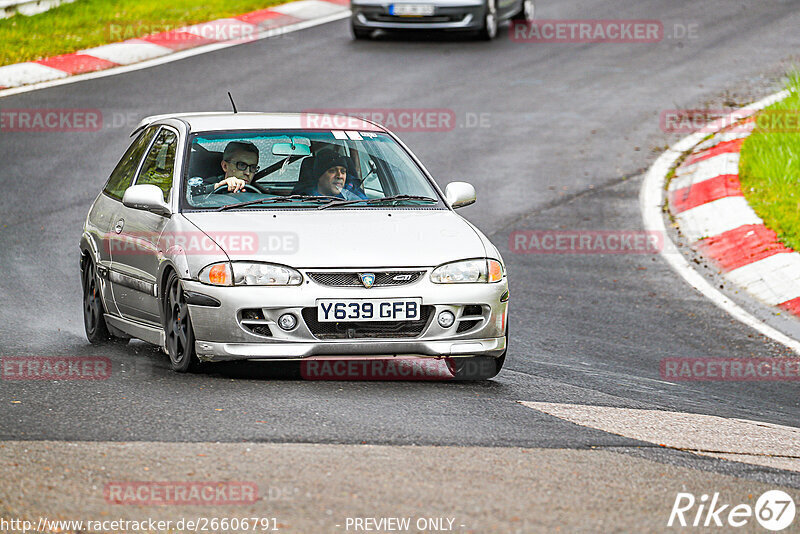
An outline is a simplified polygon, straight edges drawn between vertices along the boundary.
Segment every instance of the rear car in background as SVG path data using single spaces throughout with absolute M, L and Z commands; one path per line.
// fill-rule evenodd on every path
M 396 31 L 406 30 L 431 31 L 468 32 L 486 40 L 492 40 L 497 34 L 499 24 L 510 19 L 529 21 L 534 20 L 535 0 L 433 0 L 429 1 L 405 0 L 351 0 L 351 21 L 352 33 L 355 39 L 369 39 L 375 30 Z

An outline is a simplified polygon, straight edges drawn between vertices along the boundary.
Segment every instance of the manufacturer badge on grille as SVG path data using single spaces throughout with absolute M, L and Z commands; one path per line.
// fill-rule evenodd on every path
M 375 274 L 371 273 L 359 273 L 360 279 L 364 287 L 368 289 L 372 287 L 375 281 Z

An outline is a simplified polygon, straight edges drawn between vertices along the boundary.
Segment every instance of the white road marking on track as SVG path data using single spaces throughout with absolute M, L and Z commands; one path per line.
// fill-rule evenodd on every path
M 645 230 L 657 232 L 664 236 L 664 246 L 660 254 L 670 266 L 691 286 L 699 291 L 716 305 L 744 324 L 764 335 L 790 348 L 800 355 L 800 343 L 751 315 L 710 284 L 705 277 L 693 269 L 668 236 L 662 215 L 665 182 L 668 172 L 683 153 L 696 145 L 707 136 L 709 129 L 704 127 L 703 131 L 688 136 L 675 144 L 658 158 L 647 172 L 640 193 L 640 206 Z M 787 97 L 790 92 L 783 90 L 747 107 L 751 111 L 759 110 Z M 716 122 L 716 131 L 727 125 L 725 118 Z
M 522 405 L 576 424 L 635 439 L 703 455 L 738 461 L 746 463 L 800 472 L 800 428 L 740 419 L 725 418 L 709 415 L 666 411 L 598 406 L 519 401 Z
M 17 94 L 94 79 L 126 73 L 168 63 L 190 57 L 244 44 L 241 40 L 215 43 L 193 48 L 148 60 L 130 65 L 66 77 L 66 73 L 61 72 L 65 77 L 61 79 L 46 81 L 34 84 L 2 90 L 0 90 L 0 98 Z M 350 16 L 350 10 L 345 8 L 344 11 L 333 13 L 329 15 L 281 27 L 265 30 L 248 39 L 247 42 L 255 41 L 289 33 L 343 19 Z M 38 67 L 51 69 L 42 65 L 34 64 Z M 342 35 L 345 39 L 350 38 L 346 35 Z M 32 65 L 28 63 L 24 65 Z

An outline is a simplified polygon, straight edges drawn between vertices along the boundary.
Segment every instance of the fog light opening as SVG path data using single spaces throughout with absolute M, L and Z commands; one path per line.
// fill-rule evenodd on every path
M 449 311 L 443 311 L 438 314 L 437 320 L 439 325 L 443 328 L 449 328 L 453 325 L 455 321 L 455 317 L 453 313 Z
M 278 320 L 278 324 L 283 330 L 288 331 L 293 330 L 297 325 L 297 319 L 292 313 L 288 313 L 280 316 Z

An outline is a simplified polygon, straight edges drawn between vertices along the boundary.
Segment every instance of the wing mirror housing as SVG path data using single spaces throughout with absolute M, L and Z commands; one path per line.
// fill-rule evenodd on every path
M 452 182 L 446 185 L 445 196 L 447 201 L 453 209 L 457 209 L 466 206 L 470 205 L 476 202 L 476 193 L 474 187 L 470 184 L 466 182 Z
M 162 189 L 152 184 L 139 184 L 130 187 L 125 191 L 122 202 L 127 207 L 153 212 L 164 217 L 170 217 L 172 212 L 168 205 L 164 202 Z

